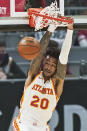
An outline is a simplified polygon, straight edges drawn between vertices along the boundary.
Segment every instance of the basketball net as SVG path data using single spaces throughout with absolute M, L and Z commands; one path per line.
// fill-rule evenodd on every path
M 61 14 L 58 7 L 57 6 L 57 1 L 55 0 L 55 1 L 51 3 L 51 5 L 44 8 L 40 13 L 41 14 L 49 17 L 58 18 L 58 16 L 62 15 Z M 61 24 L 59 22 L 54 20 L 55 19 L 49 19 L 45 17 L 38 16 L 35 20 L 35 31 L 39 30 L 45 27 L 46 27 L 52 23 L 59 24 Z
M 55 1 L 51 3 L 51 5 L 44 8 L 45 9 L 40 8 L 36 9 L 38 8 L 29 8 L 28 12 L 29 18 L 29 22 L 30 26 L 35 28 L 35 31 L 39 30 L 50 25 L 51 24 L 55 24 L 56 26 L 61 25 L 63 25 L 68 26 L 66 25 L 73 22 L 73 19 L 70 17 L 66 17 L 61 15 L 59 8 L 57 6 L 57 1 L 55 0 Z

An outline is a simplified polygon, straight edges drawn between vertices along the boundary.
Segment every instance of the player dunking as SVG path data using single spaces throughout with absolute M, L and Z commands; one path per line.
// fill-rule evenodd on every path
M 73 24 L 69 24 L 67 27 L 67 32 L 65 40 L 62 46 L 60 54 L 59 55 L 58 49 L 54 48 L 52 49 L 48 49 L 46 53 L 46 49 L 47 47 L 52 33 L 56 28 L 54 24 L 53 24 L 48 27 L 48 30 L 43 37 L 40 42 L 40 54 L 37 58 L 33 60 L 29 70 L 28 77 L 25 83 L 24 92 L 21 101 L 19 115 L 17 118 L 15 118 L 13 123 L 14 131 L 48 131 L 50 130 L 47 124 L 47 123 L 51 118 L 53 110 L 54 110 L 61 95 L 63 90 L 64 79 L 66 74 L 66 67 L 71 46 L 72 40 L 73 28 Z M 43 61 L 43 66 L 41 72 L 40 69 L 42 58 L 45 51 L 45 55 L 45 57 Z

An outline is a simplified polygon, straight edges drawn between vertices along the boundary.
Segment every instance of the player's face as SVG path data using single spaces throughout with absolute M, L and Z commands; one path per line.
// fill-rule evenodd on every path
M 47 56 L 44 61 L 43 66 L 43 73 L 44 77 L 50 77 L 55 73 L 57 66 L 57 61 L 54 57 L 48 56 Z

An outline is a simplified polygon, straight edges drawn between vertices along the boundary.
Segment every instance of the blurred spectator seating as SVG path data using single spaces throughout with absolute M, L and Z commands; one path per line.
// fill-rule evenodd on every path
M 11 78 L 18 78 L 26 76 L 24 74 L 16 64 L 12 56 L 9 55 L 7 51 L 6 44 L 4 41 L 0 41 L 0 78 L 1 80 L 5 80 Z
M 0 41 L 0 79 L 2 80 L 7 79 L 9 72 L 10 74 L 11 65 L 13 60 L 11 56 L 10 58 L 8 54 L 6 51 L 6 45 L 4 41 Z
M 78 45 L 81 47 L 87 47 L 87 30 L 82 30 L 78 31 Z

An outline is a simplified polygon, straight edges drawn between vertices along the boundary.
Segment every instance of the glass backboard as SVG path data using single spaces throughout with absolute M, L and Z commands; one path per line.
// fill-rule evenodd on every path
M 38 1 L 34 0 L 0 0 L 0 25 L 23 25 L 21 24 L 25 25 L 29 25 L 27 10 L 29 8 L 38 8 L 42 7 L 43 8 L 51 4 L 54 0 L 36 0 Z M 60 9 L 61 14 L 66 16 L 70 16 L 74 18 L 74 23 L 77 24 L 87 24 L 87 4 L 86 0 L 57 0 L 58 4 L 58 5 Z

